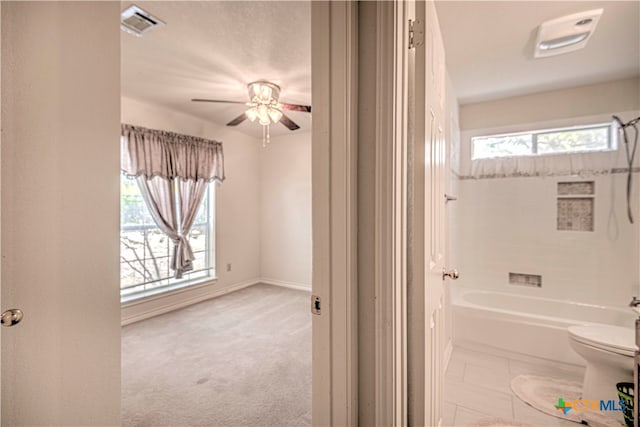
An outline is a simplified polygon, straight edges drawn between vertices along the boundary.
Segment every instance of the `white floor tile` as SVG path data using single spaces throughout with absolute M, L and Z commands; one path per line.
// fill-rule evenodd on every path
M 457 426 L 465 426 L 482 418 L 492 416 L 515 420 L 542 427 L 576 427 L 577 424 L 548 415 L 529 406 L 512 393 L 510 386 L 511 379 L 521 374 L 530 374 L 558 378 L 581 382 L 585 371 L 583 367 L 558 363 L 552 361 L 514 355 L 507 357 L 506 353 L 493 354 L 490 349 L 480 350 L 455 347 L 452 356 L 450 365 L 445 376 L 445 419 L 448 423 L 454 407 L 453 425 Z
M 554 365 L 545 363 L 546 361 L 538 363 L 526 362 L 515 360 L 509 360 L 509 370 L 511 378 L 515 378 L 517 376 L 523 374 L 529 374 L 552 377 L 581 382 L 583 379 L 585 368 L 573 365 L 558 363 Z
M 499 374 L 509 374 L 509 367 L 508 363 L 509 359 L 491 354 L 468 350 L 464 348 L 454 348 L 452 356 L 452 360 L 459 360 L 464 362 L 468 365 L 473 365 L 489 369 Z
M 460 406 L 458 406 L 456 410 L 453 426 L 458 427 L 466 427 L 482 418 L 489 417 L 493 414 L 488 414 Z
M 469 383 L 489 389 L 507 394 L 511 394 L 510 379 L 509 374 L 504 372 L 503 370 L 495 371 L 489 368 L 474 365 L 469 361 L 465 367 L 463 379 L 464 383 Z
M 452 380 L 446 382 L 445 389 L 445 401 L 477 411 L 500 417 L 508 418 L 512 418 L 512 404 L 510 395 L 485 388 L 474 384 Z
M 452 426 L 454 425 L 454 420 L 456 409 L 457 408 L 455 404 L 447 402 L 445 402 L 444 405 L 443 423 L 443 427 Z

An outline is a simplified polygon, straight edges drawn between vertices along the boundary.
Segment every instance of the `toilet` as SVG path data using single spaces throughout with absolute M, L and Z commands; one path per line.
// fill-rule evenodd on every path
M 616 382 L 633 382 L 633 364 L 635 349 L 635 330 L 631 328 L 605 325 L 591 326 L 572 326 L 568 328 L 570 346 L 586 361 L 586 370 L 583 383 L 582 398 L 592 400 L 613 400 L 618 401 Z

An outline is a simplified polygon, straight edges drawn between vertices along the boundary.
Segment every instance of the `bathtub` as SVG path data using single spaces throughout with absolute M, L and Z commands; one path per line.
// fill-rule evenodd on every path
M 584 361 L 569 347 L 567 327 L 571 325 L 600 324 L 634 327 L 636 315 L 632 309 L 580 303 L 491 291 L 466 289 L 453 287 L 452 303 L 453 325 L 453 340 L 455 344 L 481 344 L 512 352 L 520 353 L 561 362 L 584 365 Z

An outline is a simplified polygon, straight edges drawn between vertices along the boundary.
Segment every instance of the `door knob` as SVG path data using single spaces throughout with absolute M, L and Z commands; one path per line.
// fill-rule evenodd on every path
M 3 312 L 0 316 L 0 324 L 6 327 L 10 327 L 15 325 L 21 321 L 23 317 L 23 312 L 19 309 L 10 309 Z
M 458 279 L 459 277 L 459 272 L 455 269 L 448 270 L 448 272 L 444 267 L 443 269 L 443 275 L 442 273 L 443 280 L 447 277 L 449 277 L 454 280 Z

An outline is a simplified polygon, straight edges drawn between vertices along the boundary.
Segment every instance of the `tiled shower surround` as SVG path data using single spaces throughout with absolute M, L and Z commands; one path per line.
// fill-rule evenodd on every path
M 638 224 L 630 225 L 626 217 L 625 185 L 627 176 L 619 174 L 584 177 L 521 177 L 482 179 L 459 179 L 453 189 L 458 201 L 448 204 L 451 227 L 451 262 L 461 273 L 456 286 L 520 293 L 528 295 L 590 303 L 621 306 L 628 304 L 631 295 L 636 294 L 639 287 L 638 250 Z M 509 272 L 533 274 L 544 277 L 544 286 L 509 286 Z M 594 230 L 588 232 L 559 230 L 558 226 Z M 559 185 L 559 183 L 593 181 L 593 188 L 588 184 Z M 634 174 L 635 183 L 640 182 L 640 174 Z M 636 198 L 634 208 L 640 217 Z M 596 194 L 581 194 L 592 191 Z

